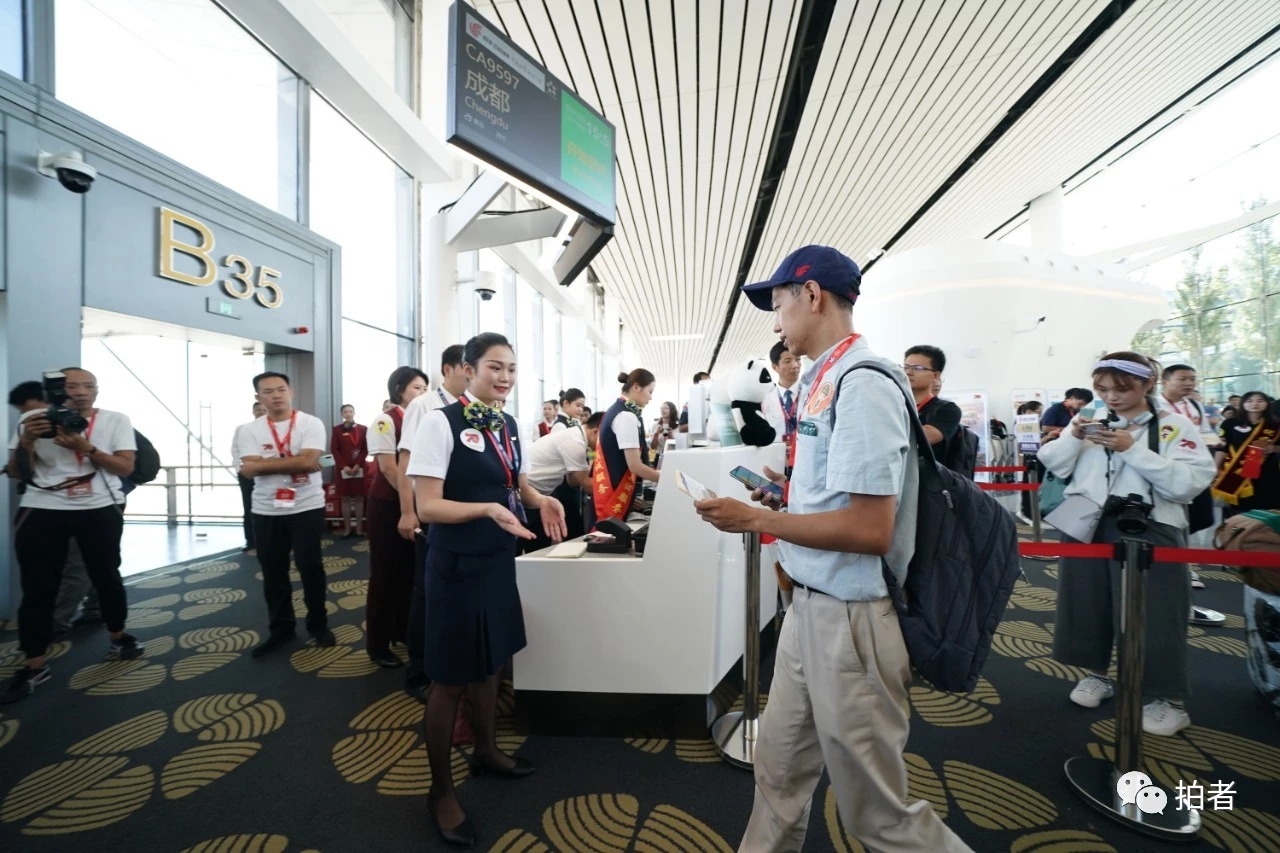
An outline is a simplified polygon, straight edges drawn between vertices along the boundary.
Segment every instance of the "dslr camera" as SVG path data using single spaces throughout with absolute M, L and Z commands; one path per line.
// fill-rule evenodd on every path
M 45 416 L 52 427 L 41 437 L 49 439 L 56 438 L 58 427 L 73 433 L 81 433 L 88 429 L 89 423 L 82 415 L 66 406 L 68 397 L 65 390 L 66 380 L 65 374 L 56 371 L 44 373 L 42 379 L 44 396 L 49 405 L 45 412 Z
M 1109 496 L 1103 511 L 1108 515 L 1115 515 L 1117 519 L 1117 528 L 1123 533 L 1129 535 L 1142 535 L 1148 528 L 1148 519 L 1153 509 L 1153 505 L 1144 501 L 1140 495 L 1132 493 L 1125 497 L 1114 495 Z

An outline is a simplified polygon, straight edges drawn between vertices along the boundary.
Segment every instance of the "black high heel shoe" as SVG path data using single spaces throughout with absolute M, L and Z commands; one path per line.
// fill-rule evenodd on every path
M 468 760 L 469 765 L 472 776 L 477 776 L 489 775 L 501 778 L 519 779 L 531 775 L 536 769 L 535 765 L 527 759 L 513 755 L 514 766 L 508 769 L 495 767 L 484 762 L 472 756 Z
M 476 843 L 476 835 L 474 826 L 469 817 L 465 817 L 459 825 L 451 829 L 446 829 L 441 826 L 436 813 L 434 803 L 428 796 L 427 807 L 429 815 L 440 837 L 446 845 L 464 848 L 473 848 Z

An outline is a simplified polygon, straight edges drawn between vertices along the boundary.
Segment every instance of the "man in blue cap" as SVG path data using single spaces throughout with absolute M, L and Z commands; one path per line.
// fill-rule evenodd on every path
M 725 532 L 751 532 L 778 537 L 796 590 L 778 642 L 773 679 L 754 754 L 756 789 L 754 808 L 739 850 L 749 853 L 801 850 L 803 846 L 813 792 L 826 765 L 844 827 L 870 849 L 881 851 L 969 851 L 968 847 L 940 820 L 927 801 L 909 799 L 903 751 L 908 737 L 910 664 L 898 620 L 882 574 L 882 560 L 902 584 L 914 550 L 918 473 L 906 400 L 910 391 L 899 365 L 874 354 L 853 328 L 852 313 L 862 279 L 856 263 L 832 247 L 808 246 L 791 253 L 769 280 L 742 288 L 755 307 L 775 313 L 775 330 L 793 354 L 807 356 L 814 363 L 801 379 L 797 432 L 789 461 L 788 511 L 784 513 L 759 490 L 751 495 L 763 508 L 725 497 L 696 503 L 700 517 Z M 856 364 L 871 360 L 891 370 L 894 380 L 872 370 L 851 370 Z M 766 475 L 782 484 L 787 479 L 766 469 Z

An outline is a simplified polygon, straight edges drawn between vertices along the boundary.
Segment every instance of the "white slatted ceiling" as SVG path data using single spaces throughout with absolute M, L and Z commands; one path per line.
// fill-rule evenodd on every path
M 705 367 L 714 349 L 744 246 L 795 30 L 799 0 L 476 0 L 480 11 L 600 110 L 618 127 L 618 221 L 615 238 L 593 265 L 607 289 L 617 296 L 642 362 L 664 382 Z M 830 243 L 863 262 L 923 205 L 1032 84 L 1103 9 L 1107 0 L 841 0 L 835 11 L 791 156 L 749 278 L 766 278 L 788 251 L 807 242 Z M 895 250 L 954 237 L 983 237 L 1035 197 L 1074 173 L 1280 20 L 1277 0 L 1146 0 L 1130 9 L 896 245 Z M 771 318 L 742 299 L 718 360 L 725 366 L 765 352 L 774 340 Z M 651 335 L 703 333 L 700 341 L 654 343 Z
M 1078 0 L 1074 2 L 854 3 L 842 3 L 833 19 L 813 93 L 806 107 L 797 144 L 751 274 L 752 281 L 767 278 L 789 251 L 808 242 L 836 245 L 860 262 L 916 211 L 1004 115 L 1007 109 L 1097 15 L 1106 0 Z M 721 355 L 721 363 L 730 364 L 765 350 L 773 341 L 772 319 L 741 300 Z
M 1218 0 L 1198 3 L 1143 2 L 1103 36 L 1095 48 L 1078 61 L 1049 93 L 898 244 L 902 249 L 953 238 L 986 235 L 1033 197 L 1049 190 L 1096 158 L 1116 141 L 1188 91 L 1225 60 L 1240 52 L 1267 30 L 1280 24 L 1280 4 L 1272 0 Z M 1241 64 L 1243 68 L 1280 46 L 1280 35 L 1257 47 Z M 1169 112 L 1174 115 L 1186 107 L 1178 102 Z M 1188 106 L 1201 98 L 1194 93 L 1185 101 Z
M 618 128 L 618 218 L 614 239 L 593 265 L 605 287 L 620 299 L 622 320 L 631 329 L 644 365 L 667 381 L 707 363 L 723 318 L 770 137 L 799 7 L 798 0 L 727 0 L 723 3 L 678 0 L 497 0 L 479 0 L 477 9 L 604 113 Z M 704 333 L 702 341 L 652 342 L 650 336 Z

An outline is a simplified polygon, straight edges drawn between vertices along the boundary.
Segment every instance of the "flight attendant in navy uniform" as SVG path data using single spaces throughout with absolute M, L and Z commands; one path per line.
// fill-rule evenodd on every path
M 619 373 L 618 380 L 622 385 L 622 395 L 606 412 L 600 427 L 597 452 L 592 471 L 594 509 L 597 523 L 606 519 L 625 519 L 630 512 L 640 491 L 640 480 L 659 482 L 660 472 L 645 463 L 646 444 L 642 416 L 643 409 L 652 399 L 656 384 L 655 375 L 643 368 L 638 368 L 629 373 Z
M 425 574 L 426 632 L 424 670 L 432 683 L 424 716 L 426 744 L 433 780 L 427 807 L 444 842 L 466 848 L 475 844 L 475 828 L 461 807 L 452 783 L 451 752 L 455 715 L 464 691 L 471 706 L 475 743 L 470 772 L 518 779 L 534 772 L 532 763 L 500 752 L 494 738 L 499 669 L 526 644 L 521 602 L 516 582 L 515 561 L 518 540 L 535 538 L 524 525 L 526 507 L 538 510 L 547 536 L 558 542 L 566 535 L 564 512 L 558 500 L 538 494 L 525 480 L 525 456 L 515 419 L 500 410 L 516 381 L 515 354 L 506 337 L 488 332 L 472 338 L 464 349 L 464 366 L 470 389 L 453 404 L 426 414 L 414 438 L 407 473 L 413 478 L 419 519 L 430 526 Z

